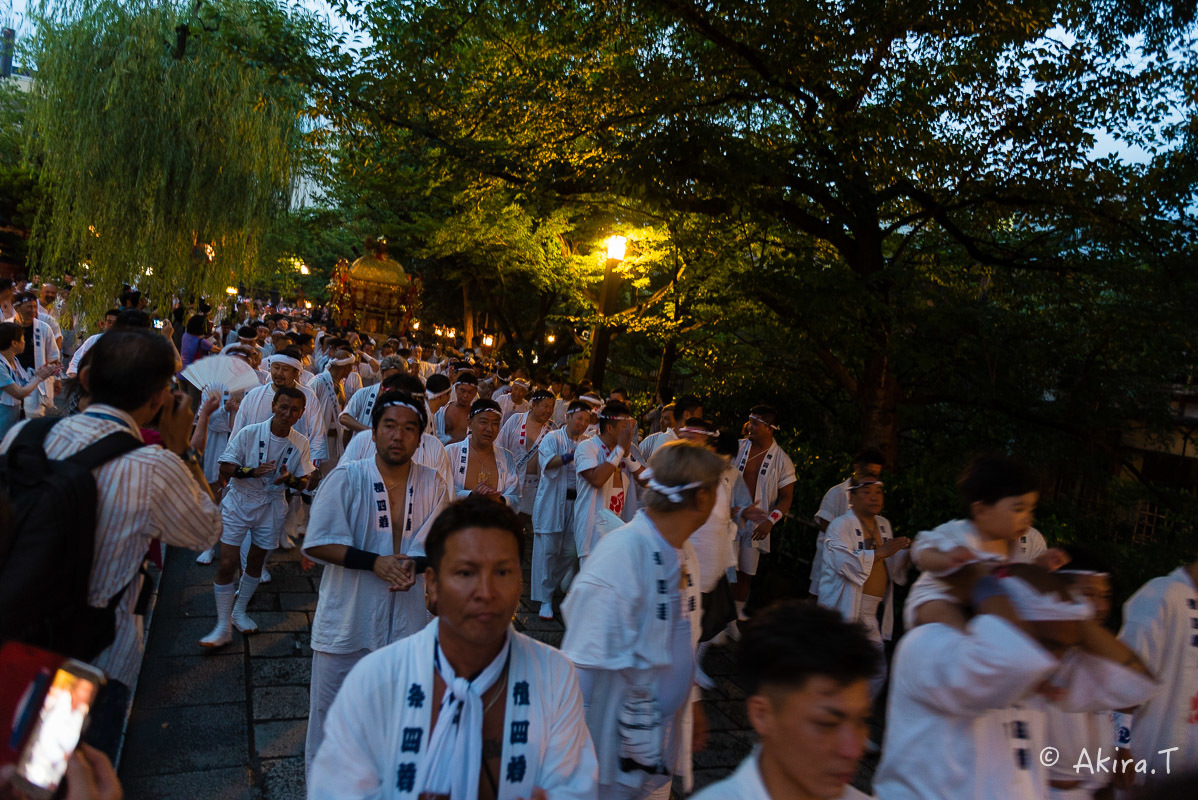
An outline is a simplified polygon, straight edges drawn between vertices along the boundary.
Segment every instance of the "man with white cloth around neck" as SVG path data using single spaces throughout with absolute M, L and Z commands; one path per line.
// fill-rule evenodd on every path
M 200 641 L 201 646 L 215 648 L 232 642 L 232 627 L 244 634 L 257 633 L 257 624 L 247 616 L 248 605 L 259 584 L 265 559 L 277 546 L 287 507 L 285 488 L 302 489 L 315 469 L 310 460 L 307 439 L 292 428 L 304 412 L 305 396 L 296 387 L 281 387 L 275 392 L 271 420 L 246 426 L 232 436 L 220 458 L 220 475 L 231 483 L 221 503 L 223 530 L 220 547 L 218 572 L 214 583 L 217 623 L 213 631 Z M 243 542 L 248 537 L 250 541 L 245 568 L 238 588 L 233 583 Z
M 748 438 L 742 440 L 735 462 L 756 505 L 768 514 L 767 518 L 759 522 L 747 521 L 742 523 L 738 535 L 738 562 L 737 581 L 732 588 L 738 618 L 743 619 L 745 605 L 748 599 L 753 578 L 756 574 L 761 554 L 770 552 L 771 529 L 786 516 L 791 506 L 796 478 L 792 461 L 776 442 L 774 436 L 779 427 L 777 411 L 770 406 L 758 405 L 750 410 L 748 422 Z
M 478 398 L 471 406 L 468 435 L 464 440 L 448 445 L 445 449 L 453 471 L 455 496 L 461 498 L 472 494 L 487 497 L 504 504 L 515 511 L 519 511 L 519 475 L 514 458 L 510 452 L 495 445 L 500 429 L 502 414 L 496 401 Z
M 574 556 L 574 544 L 572 522 L 577 480 L 573 465 L 575 451 L 589 422 L 590 404 L 577 400 L 570 403 L 563 427 L 545 435 L 537 452 L 541 474 L 537 488 L 532 517 L 534 544 L 532 559 L 530 597 L 533 603 L 540 603 L 539 616 L 543 619 L 553 619 L 553 593 L 569 572 Z
M 422 629 L 428 621 L 423 578 L 424 542 L 436 516 L 450 501 L 450 489 L 434 470 L 411 462 L 426 422 L 423 401 L 403 392 L 386 392 L 374 407 L 374 434 L 377 450 L 373 460 L 345 461 L 326 478 L 313 503 L 310 527 L 303 549 L 306 556 L 325 565 L 311 635 L 313 654 L 309 718 L 305 754 L 309 770 L 319 747 L 326 714 L 346 674 L 365 655 Z
M 867 796 L 847 784 L 855 777 L 865 745 L 871 708 L 868 685 L 881 659 L 858 625 L 845 622 L 836 613 L 798 600 L 784 600 L 766 608 L 746 623 L 737 654 L 737 670 L 746 692 L 746 713 L 760 742 L 732 776 L 697 793 L 692 800 L 868 800 Z
M 554 397 L 550 391 L 538 389 L 528 397 L 529 410 L 509 416 L 503 424 L 497 441 L 498 445 L 512 454 L 515 459 L 519 481 L 520 505 L 518 510 L 521 515 L 531 517 L 536 497 L 540 469 L 537 451 L 544 437 L 555 428 L 552 418 Z
M 389 388 L 386 384 L 388 379 L 401 373 L 402 362 L 394 356 L 383 357 L 379 364 L 380 382 L 357 392 L 347 403 L 339 416 L 339 420 L 344 429 L 352 432 L 371 431 L 372 410 L 379 394 Z
M 501 410 L 504 424 L 513 416 L 517 414 L 527 413 L 530 409 L 529 391 L 531 387 L 527 379 L 519 378 L 512 381 L 509 392 L 499 394 L 494 398 L 499 405 Z
M 880 515 L 884 503 L 883 482 L 870 478 L 862 478 L 850 486 L 850 512 L 836 518 L 828 529 L 823 573 L 818 592 L 820 605 L 838 611 L 846 621 L 861 623 L 880 654 L 884 651 L 884 642 L 892 637 L 894 609 L 894 586 L 906 584 L 910 542 L 907 537 L 894 537 L 890 522 Z M 871 698 L 876 699 L 881 693 L 886 678 L 885 659 L 871 683 Z M 879 604 L 883 611 L 880 625 L 878 618 Z
M 630 409 L 623 403 L 614 401 L 608 403 L 598 417 L 598 435 L 588 438 L 583 433 L 583 440 L 575 450 L 574 466 L 577 477 L 577 495 L 574 507 L 573 532 L 577 555 L 583 564 L 601 538 L 634 518 L 637 506 L 636 483 L 645 466 L 639 458 L 639 451 L 632 443 L 634 423 Z
M 701 609 L 697 558 L 688 539 L 710 516 L 725 461 L 699 444 L 679 441 L 661 446 L 651 460 L 644 509 L 633 521 L 602 538 L 574 581 L 562 608 L 567 625 L 562 650 L 578 668 L 583 700 L 599 763 L 599 796 L 605 800 L 668 799 L 672 775 L 681 776 L 685 791 L 690 791 L 692 735 L 702 747 L 703 718 L 694 681 L 695 649 L 700 633 Z
M 429 596 L 438 609 L 438 618 L 421 632 L 364 658 L 347 677 L 325 722 L 325 738 L 313 764 L 308 783 L 309 800 L 342 799 L 398 800 L 437 797 L 452 800 L 596 800 L 596 761 L 574 668 L 561 652 L 517 632 L 510 626 L 521 596 L 523 527 L 515 513 L 477 496 L 453 503 L 438 517 L 427 540 Z
M 269 358 L 270 382 L 247 392 L 234 419 L 230 435 L 235 435 L 243 426 L 265 421 L 271 417 L 271 409 L 274 395 L 278 388 L 291 385 L 304 393 L 306 400 L 304 415 L 294 429 L 308 438 L 311 457 L 317 467 L 328 458 L 327 436 L 323 435 L 317 420 L 319 402 L 310 388 L 306 385 L 299 383 L 299 376 L 304 369 L 297 350 L 289 348 Z
M 314 418 L 320 431 L 324 431 L 327 438 L 326 446 L 329 456 L 324 465 L 325 472 L 334 467 L 344 451 L 343 429 L 339 421 L 343 409 L 346 405 L 344 381 L 357 361 L 349 350 L 336 350 L 325 364 L 325 368 L 310 382 L 309 387 L 315 395 L 320 406 Z
M 1152 695 L 1157 687 L 1136 655 L 1093 619 L 1092 607 L 1080 596 L 1072 595 L 1068 578 L 1028 564 L 1008 564 L 991 571 L 987 563 L 964 566 L 947 579 L 965 614 L 967 604 L 975 612 L 962 629 L 946 622 L 928 622 L 908 632 L 897 646 L 893 662 L 886 733 L 873 788 L 881 800 L 957 800 L 964 795 L 980 800 L 1042 800 L 1049 794 L 1044 749 L 1055 745 L 1045 739 L 1047 701 L 1071 712 L 1106 710 L 1137 705 Z

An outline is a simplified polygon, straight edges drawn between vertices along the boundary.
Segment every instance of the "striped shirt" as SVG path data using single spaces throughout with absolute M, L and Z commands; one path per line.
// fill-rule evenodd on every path
M 88 600 L 91 606 L 103 607 L 129 583 L 116 612 L 116 640 L 91 663 L 110 677 L 132 687 L 138 673 L 144 651 L 142 618 L 133 614 L 142 579 L 138 572 L 152 539 L 160 539 L 169 544 L 196 550 L 209 549 L 221 535 L 221 515 L 218 507 L 198 484 L 180 457 L 158 446 L 145 446 L 112 460 L 95 471 L 98 497 L 97 525 Z M 107 405 L 92 405 L 83 413 L 57 422 L 45 440 L 45 449 L 49 458 L 61 461 L 111 433 L 123 430 L 142 440 L 138 425 L 127 413 Z M 0 444 L 0 453 L 6 452 L 24 423 L 14 427 Z

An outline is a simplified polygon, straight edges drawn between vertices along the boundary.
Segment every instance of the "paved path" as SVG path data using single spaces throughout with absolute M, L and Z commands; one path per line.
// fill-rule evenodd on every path
M 306 728 L 311 658 L 309 634 L 321 569 L 302 571 L 298 550 L 275 552 L 269 566 L 274 581 L 260 586 L 249 608 L 261 631 L 247 638 L 236 633 L 232 644 L 215 652 L 205 652 L 196 642 L 214 626 L 213 578 L 216 566 L 195 565 L 193 552 L 170 548 L 162 577 L 145 659 L 137 687 L 120 766 L 128 800 L 302 800 L 305 795 L 303 750 Z M 732 676 L 733 666 L 727 652 L 714 647 L 704 665 L 720 686 L 704 695 L 712 734 L 706 750 L 695 755 L 697 788 L 727 775 L 751 749 L 754 739 L 743 705 L 744 692 Z M 525 596 L 517 614 L 516 627 L 544 642 L 559 647 L 564 630 L 560 619 L 542 621 Z M 860 786 L 872 770 L 862 770 Z

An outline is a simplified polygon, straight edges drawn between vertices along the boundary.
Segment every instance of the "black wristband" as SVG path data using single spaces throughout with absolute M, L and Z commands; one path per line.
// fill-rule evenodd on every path
M 347 547 L 343 565 L 347 568 L 366 571 L 372 571 L 375 563 L 378 557 L 378 554 L 351 547 Z
M 253 477 L 254 468 L 246 466 L 242 467 L 239 467 L 234 470 L 233 477 L 238 478 L 249 478 Z
M 414 564 L 414 572 L 418 575 L 422 573 L 431 566 L 431 560 L 426 556 L 416 556 L 414 557 L 410 557 Z

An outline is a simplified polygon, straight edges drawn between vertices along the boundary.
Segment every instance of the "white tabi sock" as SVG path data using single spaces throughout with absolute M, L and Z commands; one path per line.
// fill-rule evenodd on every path
M 234 604 L 235 584 L 230 583 L 225 585 L 214 584 L 214 592 L 217 620 L 213 631 L 201 640 L 201 645 L 208 647 L 218 647 L 228 643 L 232 639 L 231 622 L 231 611 Z
M 234 626 L 243 633 L 249 633 L 256 632 L 258 626 L 246 614 L 249 602 L 260 583 L 260 579 L 252 577 L 243 572 L 237 598 L 232 611 L 232 621 Z

